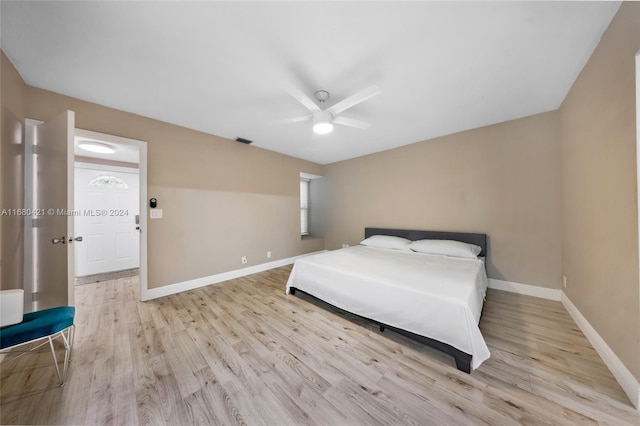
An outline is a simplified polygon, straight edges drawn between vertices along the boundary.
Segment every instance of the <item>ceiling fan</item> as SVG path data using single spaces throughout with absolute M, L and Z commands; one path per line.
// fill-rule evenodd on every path
M 285 124 L 312 120 L 313 124 L 313 131 L 318 134 L 327 134 L 333 131 L 334 124 L 338 124 L 361 129 L 366 129 L 370 127 L 369 123 L 345 117 L 339 115 L 344 111 L 381 93 L 380 89 L 377 86 L 373 85 L 325 109 L 320 107 L 328 100 L 330 96 L 329 92 L 322 90 L 316 91 L 314 95 L 320 106 L 300 90 L 294 87 L 288 87 L 287 91 L 297 100 L 308 109 L 312 113 L 302 116 L 294 117 L 277 120 L 268 121 L 267 124 Z

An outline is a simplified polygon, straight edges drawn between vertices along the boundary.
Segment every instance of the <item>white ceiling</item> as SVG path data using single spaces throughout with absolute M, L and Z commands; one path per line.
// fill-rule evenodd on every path
M 1 47 L 29 85 L 228 138 L 242 137 L 255 141 L 252 145 L 324 164 L 558 108 L 619 7 L 621 2 L 164 2 L 13 2 L 1 1 Z M 328 136 L 312 136 L 310 122 L 273 126 L 264 121 L 306 114 L 307 110 L 284 90 L 291 83 L 311 96 L 319 88 L 332 93 L 327 106 L 375 83 L 383 93 L 343 113 L 343 116 L 373 123 L 367 131 L 339 126 Z

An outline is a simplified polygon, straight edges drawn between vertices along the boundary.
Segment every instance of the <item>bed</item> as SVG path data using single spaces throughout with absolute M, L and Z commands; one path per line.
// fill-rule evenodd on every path
M 306 256 L 296 260 L 286 286 L 286 293 L 293 295 L 298 290 L 343 310 L 376 322 L 382 332 L 387 327 L 406 335 L 453 356 L 459 370 L 469 373 L 487 359 L 490 354 L 478 326 L 488 282 L 484 263 L 487 255 L 486 234 L 407 230 L 380 228 L 365 228 L 365 241 L 406 239 L 415 242 L 411 246 L 420 250 L 420 244 L 432 245 L 442 240 L 462 242 L 473 246 L 477 256 L 454 256 L 435 254 L 430 251 L 416 252 L 403 246 L 399 249 L 378 245 L 360 245 Z

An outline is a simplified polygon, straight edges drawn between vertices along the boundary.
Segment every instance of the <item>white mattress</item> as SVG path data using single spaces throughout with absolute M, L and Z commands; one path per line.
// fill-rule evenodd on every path
M 342 309 L 373 320 L 446 343 L 472 356 L 471 366 L 473 370 L 491 356 L 478 326 L 488 282 L 483 261 L 476 259 L 469 259 L 423 254 L 407 251 L 373 248 L 360 245 L 343 249 L 311 255 L 296 260 L 286 286 L 286 294 L 292 286 Z

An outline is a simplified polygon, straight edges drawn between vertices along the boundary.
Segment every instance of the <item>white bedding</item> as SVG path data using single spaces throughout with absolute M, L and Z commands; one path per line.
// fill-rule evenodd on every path
M 286 287 L 287 294 L 295 287 L 337 307 L 364 317 L 446 343 L 472 356 L 471 366 L 473 370 L 491 356 L 478 326 L 488 282 L 483 262 L 478 259 L 469 259 L 359 246 L 311 255 L 296 260 Z

